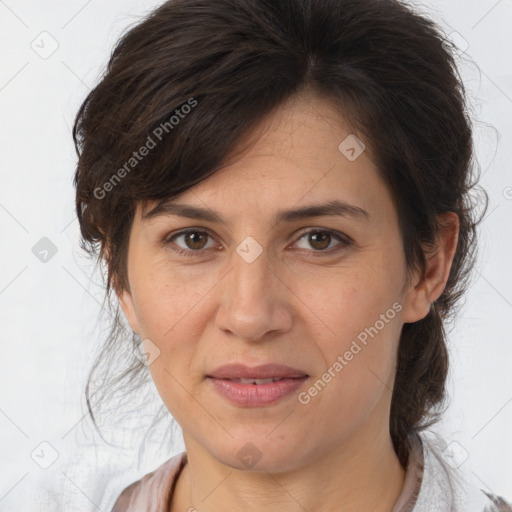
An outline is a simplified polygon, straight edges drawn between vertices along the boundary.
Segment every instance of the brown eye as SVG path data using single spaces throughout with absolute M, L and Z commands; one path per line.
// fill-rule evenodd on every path
M 325 249 L 329 246 L 331 239 L 331 235 L 325 232 L 311 232 L 309 235 L 309 241 L 315 249 L 321 250 Z
M 351 240 L 335 232 L 328 230 L 317 230 L 310 230 L 302 234 L 298 241 L 306 239 L 307 243 L 310 247 L 300 247 L 304 249 L 309 249 L 312 247 L 314 252 L 330 253 L 342 248 L 351 244 Z M 327 251 L 333 240 L 337 240 L 339 243 L 334 246 L 334 251 Z
M 207 248 L 211 248 L 212 246 L 207 247 L 207 243 L 209 238 L 211 239 L 211 235 L 204 231 L 196 229 L 190 229 L 188 230 L 181 231 L 165 239 L 163 244 L 171 246 L 176 244 L 177 248 L 170 247 L 171 249 L 181 254 L 193 255 L 193 253 L 198 253 Z M 181 243 L 175 242 L 180 239 L 182 239 Z
M 185 234 L 184 235 L 184 239 L 185 243 L 189 249 L 195 250 L 202 249 L 204 246 L 208 236 L 207 234 L 198 232 L 190 232 Z

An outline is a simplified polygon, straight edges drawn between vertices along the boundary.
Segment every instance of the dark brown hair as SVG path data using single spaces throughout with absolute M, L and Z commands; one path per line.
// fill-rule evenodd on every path
M 460 225 L 458 244 L 446 288 L 423 320 L 403 325 L 391 408 L 390 431 L 396 452 L 404 468 L 407 462 L 406 438 L 438 421 L 444 400 L 448 363 L 445 324 L 454 315 L 456 303 L 466 291 L 475 257 L 477 219 L 469 191 L 476 185 L 471 122 L 467 108 L 465 91 L 457 70 L 454 48 L 434 22 L 397 0 L 177 0 L 166 2 L 125 34 L 116 45 L 100 83 L 88 95 L 77 114 L 73 135 L 79 157 L 75 176 L 76 206 L 84 249 L 107 264 L 106 298 L 114 290 L 129 289 L 126 277 L 127 244 L 137 202 L 166 199 L 183 192 L 218 170 L 242 136 L 291 96 L 306 90 L 329 99 L 371 149 L 372 157 L 394 198 L 409 276 L 415 268 L 425 272 L 426 252 L 432 249 L 438 230 L 437 215 L 448 210 L 458 214 Z M 101 368 L 104 376 L 126 342 L 116 303 L 112 330 L 90 374 L 86 392 L 89 410 L 94 421 L 91 387 L 92 377 Z M 118 386 L 128 394 L 147 378 L 146 367 L 129 352 L 125 370 L 95 387 L 103 393 Z M 134 158 L 133 152 L 144 146 L 152 146 L 143 158 Z

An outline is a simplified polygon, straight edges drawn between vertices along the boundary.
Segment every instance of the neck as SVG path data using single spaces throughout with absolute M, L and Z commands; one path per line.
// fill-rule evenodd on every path
M 368 439 L 360 429 L 350 439 L 300 467 L 286 472 L 274 472 L 241 470 L 222 464 L 191 439 L 185 439 L 188 461 L 177 482 L 171 505 L 171 511 L 196 509 L 205 512 L 224 510 L 242 510 L 252 512 L 294 512 L 313 509 L 318 512 L 359 512 L 364 509 L 376 512 L 392 512 L 403 486 L 405 474 L 394 451 L 389 432 L 385 431 Z

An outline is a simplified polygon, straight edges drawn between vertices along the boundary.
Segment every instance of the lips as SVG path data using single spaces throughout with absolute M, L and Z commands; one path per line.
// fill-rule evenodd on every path
M 275 405 L 283 400 L 288 399 L 303 386 L 310 377 L 304 371 L 284 365 L 276 364 L 269 364 L 252 367 L 242 364 L 223 365 L 206 376 L 209 387 L 219 396 L 233 405 L 244 408 L 255 407 L 267 407 Z
M 226 380 L 230 380 L 247 384 L 251 384 L 262 385 L 284 379 L 302 378 L 309 376 L 305 371 L 280 364 L 268 364 L 251 367 L 244 364 L 236 363 L 238 364 L 230 364 L 219 367 L 207 375 L 207 377 Z

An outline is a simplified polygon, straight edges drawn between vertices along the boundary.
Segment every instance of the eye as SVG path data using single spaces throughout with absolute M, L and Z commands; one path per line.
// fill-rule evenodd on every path
M 172 250 L 180 254 L 192 256 L 196 253 L 205 248 L 211 248 L 206 246 L 205 242 L 211 235 L 206 231 L 200 230 L 196 228 L 192 228 L 185 230 L 183 230 L 167 238 L 163 241 L 164 245 L 169 245 L 176 240 L 180 239 L 182 236 L 185 245 L 183 246 L 178 245 L 178 248 L 171 247 Z
M 303 233 L 298 242 L 305 239 L 310 246 L 314 248 L 313 252 L 328 253 L 334 252 L 343 247 L 352 244 L 351 240 L 346 236 L 339 234 L 335 231 L 319 229 L 310 230 Z M 336 244 L 334 251 L 325 251 L 330 245 L 333 240 L 337 240 L 341 243 Z
M 199 254 L 204 249 L 213 248 L 215 244 L 207 246 L 207 242 L 208 238 L 213 239 L 212 235 L 207 231 L 196 228 L 189 228 L 176 233 L 172 234 L 163 240 L 163 246 L 169 246 L 171 250 L 185 256 L 194 256 Z M 308 237 L 307 241 L 314 249 L 312 252 L 329 254 L 349 245 L 353 242 L 349 237 L 338 232 L 316 228 L 302 233 L 297 243 Z M 339 241 L 334 250 L 325 251 L 334 239 Z M 183 237 L 184 247 L 175 242 Z M 171 247 L 175 245 L 178 247 Z

